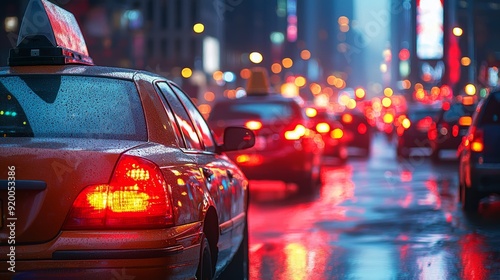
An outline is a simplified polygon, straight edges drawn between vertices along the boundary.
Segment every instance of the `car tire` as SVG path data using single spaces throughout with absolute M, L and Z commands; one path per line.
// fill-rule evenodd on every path
M 218 279 L 225 279 L 229 280 L 238 279 L 249 279 L 249 250 L 248 229 L 248 225 L 246 221 L 245 223 L 242 241 L 238 249 L 233 258 L 221 275 Z
M 211 252 L 208 240 L 205 236 L 202 240 L 201 247 L 200 258 L 196 274 L 196 279 L 201 280 L 209 280 L 213 279 L 214 272 L 213 269 Z

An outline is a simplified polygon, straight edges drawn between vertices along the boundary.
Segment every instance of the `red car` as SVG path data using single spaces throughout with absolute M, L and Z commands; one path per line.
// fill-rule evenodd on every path
M 33 34 L 21 33 L 19 45 L 10 52 L 9 67 L 0 68 L 0 222 L 0 279 L 210 279 L 220 276 L 232 279 L 242 279 L 248 276 L 248 230 L 247 226 L 248 180 L 239 167 L 224 152 L 252 147 L 255 140 L 253 132 L 245 128 L 227 127 L 222 145 L 217 145 L 209 127 L 188 96 L 175 84 L 163 77 L 145 71 L 95 66 L 88 55 L 83 38 L 73 15 L 45 0 L 32 0 L 28 6 L 21 31 L 38 31 L 43 33 Z M 23 25 L 35 16 L 41 24 L 36 30 Z
M 324 144 L 321 136 L 311 129 L 310 120 L 305 113 L 302 99 L 285 97 L 280 94 L 270 92 L 267 83 L 267 76 L 259 69 L 255 69 L 247 84 L 247 95 L 240 98 L 219 100 L 214 105 L 207 122 L 214 128 L 215 133 L 219 138 L 223 136 L 224 128 L 228 126 L 240 126 L 252 129 L 255 134 L 256 142 L 253 148 L 243 151 L 235 151 L 228 154 L 240 167 L 250 180 L 263 180 L 280 181 L 297 184 L 299 192 L 306 193 L 311 193 L 318 187 Z
M 325 145 L 324 150 L 324 156 L 330 156 L 339 160 L 341 164 L 346 163 L 348 156 L 347 144 L 344 140 L 344 133 L 342 124 L 333 111 L 325 107 L 310 105 L 305 108 L 306 115 L 311 119 L 311 129 L 322 136 L 323 141 Z

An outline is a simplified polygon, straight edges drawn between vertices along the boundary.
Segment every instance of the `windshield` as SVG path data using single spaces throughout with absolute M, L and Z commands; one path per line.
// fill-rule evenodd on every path
M 59 137 L 116 139 L 131 140 L 147 140 L 144 116 L 138 94 L 133 82 L 123 80 L 97 77 L 79 76 L 43 75 L 24 75 L 22 76 L 8 76 L 0 77 L 0 132 L 3 137 Z

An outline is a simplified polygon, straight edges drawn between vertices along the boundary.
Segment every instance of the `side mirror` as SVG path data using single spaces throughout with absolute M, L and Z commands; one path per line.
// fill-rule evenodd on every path
M 220 147 L 221 152 L 230 151 L 241 150 L 250 148 L 254 146 L 255 142 L 255 136 L 253 132 L 249 129 L 242 127 L 226 127 L 224 131 L 224 136 L 223 143 Z

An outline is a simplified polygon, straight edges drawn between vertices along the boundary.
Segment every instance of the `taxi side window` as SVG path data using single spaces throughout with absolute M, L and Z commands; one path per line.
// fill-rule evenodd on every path
M 174 91 L 184 104 L 189 113 L 193 117 L 193 121 L 202 137 L 205 148 L 206 151 L 215 152 L 216 148 L 214 139 L 210 129 L 205 120 L 197 108 L 193 103 L 191 99 L 180 89 L 174 85 L 171 85 Z
M 174 114 L 175 119 L 177 123 L 176 124 L 181 132 L 185 142 L 187 149 L 194 150 L 202 150 L 202 145 L 195 128 L 186 110 L 181 102 L 174 93 L 166 82 L 159 82 L 157 85 L 169 104 L 168 104 L 170 108 Z

